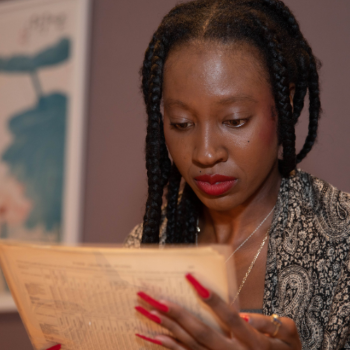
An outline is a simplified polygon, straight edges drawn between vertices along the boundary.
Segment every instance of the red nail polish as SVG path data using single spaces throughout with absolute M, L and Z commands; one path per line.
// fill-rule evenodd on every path
M 162 342 L 156 339 L 152 339 L 143 335 L 139 334 L 134 334 L 138 337 L 142 339 L 150 342 L 155 344 L 162 345 Z
M 208 299 L 210 296 L 210 292 L 198 282 L 192 274 L 188 273 L 185 277 L 192 285 L 200 296 L 201 297 L 204 299 Z
M 61 348 L 61 344 L 57 344 L 57 345 L 51 347 L 46 350 L 60 350 Z
M 249 316 L 244 314 L 240 314 L 240 316 L 244 321 L 248 323 L 249 322 L 250 318 Z
M 168 306 L 165 305 L 159 302 L 148 295 L 146 293 L 142 292 L 139 292 L 136 294 L 146 302 L 160 311 L 164 312 L 168 312 L 169 310 Z
M 161 319 L 157 316 L 153 314 L 152 314 L 142 307 L 140 306 L 136 306 L 135 309 L 140 313 L 149 319 L 159 324 L 161 324 Z

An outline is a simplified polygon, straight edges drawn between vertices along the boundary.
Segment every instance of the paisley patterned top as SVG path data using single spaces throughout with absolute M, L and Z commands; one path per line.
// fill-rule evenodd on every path
M 297 326 L 302 344 L 304 350 L 333 350 L 350 349 L 350 256 L 349 252 L 350 242 L 350 195 L 340 191 L 329 184 L 304 172 L 297 170 L 293 176 L 282 180 L 274 215 L 269 234 L 270 234 L 265 281 L 263 308 L 263 314 L 268 315 L 273 313 L 293 319 Z M 135 227 L 126 240 L 126 246 L 139 246 L 142 234 L 142 224 Z M 165 244 L 166 230 L 166 219 L 164 219 L 160 232 L 161 244 Z

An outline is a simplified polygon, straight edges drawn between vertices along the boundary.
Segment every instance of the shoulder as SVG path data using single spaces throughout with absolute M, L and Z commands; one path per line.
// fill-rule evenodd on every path
M 327 182 L 298 169 L 294 175 L 283 179 L 277 207 L 279 210 L 273 237 L 270 241 L 266 280 L 266 288 L 270 289 L 265 300 L 264 312 L 269 313 L 273 312 L 280 313 L 291 318 L 296 322 L 304 348 L 315 347 L 315 342 L 328 344 L 334 341 L 333 334 L 338 334 L 339 346 L 334 344 L 333 349 L 342 349 L 349 331 L 350 304 L 349 300 L 350 284 L 350 195 L 336 188 Z M 305 320 L 308 320 L 308 331 L 305 332 Z
M 133 248 L 139 248 L 141 245 L 143 230 L 143 223 L 139 223 L 141 224 L 136 225 L 128 235 L 126 238 L 124 242 L 124 246 L 126 247 Z M 166 210 L 164 207 L 162 210 L 161 223 L 159 233 L 160 241 L 160 245 L 164 245 L 165 244 L 166 236 L 166 227 L 167 223 L 166 214 Z
M 349 194 L 338 189 L 327 182 L 302 171 L 298 171 L 298 177 L 300 184 L 300 188 L 303 199 L 304 205 L 311 210 L 315 218 L 315 223 L 318 230 L 323 235 L 332 240 L 338 240 L 350 237 L 350 194 Z
M 143 224 L 141 223 L 137 225 L 136 225 L 128 235 L 125 240 L 124 242 L 124 246 L 130 248 L 139 248 L 141 244 L 142 235 L 143 229 Z

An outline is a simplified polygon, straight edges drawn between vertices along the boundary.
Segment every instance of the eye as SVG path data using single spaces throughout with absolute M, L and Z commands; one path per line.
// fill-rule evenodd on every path
M 233 120 L 228 120 L 224 121 L 224 124 L 231 127 L 238 128 L 244 125 L 247 121 L 247 119 L 231 119 Z
M 181 130 L 185 130 L 192 126 L 193 124 L 194 123 L 186 122 L 184 123 L 170 123 L 171 126 L 176 129 Z

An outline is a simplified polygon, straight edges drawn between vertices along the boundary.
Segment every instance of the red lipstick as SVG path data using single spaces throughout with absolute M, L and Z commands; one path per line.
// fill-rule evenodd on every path
M 198 188 L 208 195 L 217 196 L 221 195 L 228 191 L 235 184 L 236 180 L 234 177 L 217 174 L 209 175 L 205 174 L 207 175 L 203 175 L 195 177 L 196 185 L 197 183 Z

